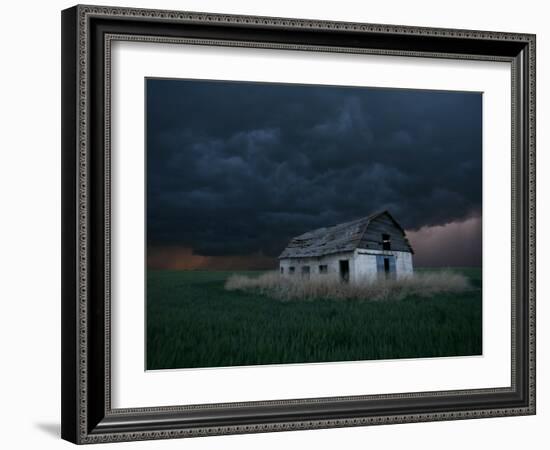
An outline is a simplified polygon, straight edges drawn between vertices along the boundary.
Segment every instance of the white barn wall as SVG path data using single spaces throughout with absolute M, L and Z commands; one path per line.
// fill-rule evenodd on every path
M 369 281 L 376 279 L 378 274 L 376 260 L 376 255 L 386 255 L 395 257 L 396 265 L 396 276 L 398 279 L 407 277 L 413 275 L 412 254 L 408 252 L 398 251 L 356 249 L 354 255 L 355 279 L 360 280 L 364 279 Z
M 285 276 L 289 275 L 289 267 L 295 267 L 295 271 L 294 275 L 301 275 L 302 266 L 310 266 L 310 276 L 318 276 L 322 275 L 323 277 L 338 278 L 339 276 L 339 261 L 343 259 L 348 259 L 350 262 L 350 280 L 353 275 L 353 252 L 349 252 L 347 253 L 343 253 L 311 258 L 285 258 L 280 260 L 279 268 L 283 268 L 283 273 Z M 319 265 L 327 265 L 327 274 L 320 274 L 319 269 Z
M 413 262 L 412 253 L 404 252 L 395 252 L 399 254 L 399 258 L 396 258 L 396 270 L 398 278 L 412 276 L 413 274 Z
M 378 274 L 377 270 L 376 255 L 377 251 L 369 251 L 367 255 L 364 250 L 357 249 L 354 253 L 354 272 L 351 279 L 353 281 L 361 281 L 359 280 L 373 281 L 377 278 Z
M 301 275 L 303 266 L 309 266 L 310 270 L 310 277 L 319 276 L 337 278 L 339 277 L 339 260 L 349 259 L 350 278 L 350 282 L 356 282 L 364 280 L 371 281 L 375 280 L 378 276 L 376 260 L 376 255 L 390 255 L 395 257 L 396 265 L 396 275 L 398 279 L 413 275 L 412 255 L 410 252 L 357 249 L 353 252 L 342 253 L 310 258 L 281 258 L 279 267 L 283 269 L 283 275 L 288 276 L 290 266 L 295 268 L 294 276 Z M 319 270 L 319 265 L 327 265 L 327 274 L 321 274 Z

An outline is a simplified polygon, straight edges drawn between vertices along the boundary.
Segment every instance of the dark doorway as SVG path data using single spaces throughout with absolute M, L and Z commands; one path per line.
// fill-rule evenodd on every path
M 377 272 L 380 277 L 389 278 L 395 278 L 396 274 L 396 261 L 395 256 L 376 255 Z
M 349 260 L 341 260 L 339 261 L 340 275 L 341 281 L 345 282 L 349 282 Z

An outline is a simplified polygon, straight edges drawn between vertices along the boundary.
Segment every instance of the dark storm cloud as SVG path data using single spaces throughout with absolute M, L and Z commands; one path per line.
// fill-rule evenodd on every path
M 147 215 L 148 245 L 153 246 L 177 245 L 193 249 L 194 253 L 207 256 L 257 254 L 276 256 L 291 237 L 312 229 L 358 218 L 378 210 L 389 209 L 404 228 L 412 230 L 464 220 L 481 215 L 481 94 L 443 92 L 249 83 L 166 80 L 147 80 Z

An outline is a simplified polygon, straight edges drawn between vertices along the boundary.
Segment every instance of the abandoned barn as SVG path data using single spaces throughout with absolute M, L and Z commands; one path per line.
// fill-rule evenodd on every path
M 346 282 L 370 281 L 380 277 L 389 278 L 400 278 L 412 275 L 413 271 L 412 253 L 414 253 L 403 229 L 387 210 L 360 219 L 326 228 L 317 229 L 293 238 L 279 257 L 281 274 L 286 276 L 321 277 L 334 277 Z

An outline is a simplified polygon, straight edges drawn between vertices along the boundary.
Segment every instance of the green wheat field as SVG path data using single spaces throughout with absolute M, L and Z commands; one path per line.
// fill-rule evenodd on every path
M 409 358 L 480 355 L 482 350 L 481 268 L 452 269 L 468 277 L 473 289 L 462 293 L 441 294 L 431 297 L 410 297 L 400 300 L 373 301 L 365 300 L 303 300 L 281 301 L 255 293 L 224 290 L 224 283 L 229 276 L 236 273 L 250 275 L 254 272 L 188 271 L 148 271 L 146 319 L 147 342 L 146 365 L 149 370 L 160 369 L 213 367 Z

